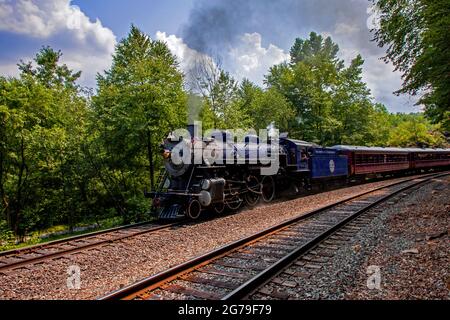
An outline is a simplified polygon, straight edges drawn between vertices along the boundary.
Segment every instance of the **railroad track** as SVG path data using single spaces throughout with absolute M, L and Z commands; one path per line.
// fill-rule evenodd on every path
M 123 226 L 71 237 L 28 247 L 8 251 L 0 252 L 0 273 L 4 273 L 24 268 L 28 268 L 34 265 L 43 263 L 69 255 L 104 246 L 129 238 L 144 234 L 155 232 L 177 226 L 180 222 L 165 224 L 145 222 L 141 223 Z
M 288 266 L 300 258 L 320 248 L 325 250 L 332 249 L 336 250 L 339 243 L 339 236 L 348 231 L 342 231 L 345 226 L 355 229 L 359 227 L 350 225 L 357 217 L 364 218 L 364 213 L 394 196 L 407 190 L 425 183 L 450 173 L 430 174 L 422 177 L 405 180 L 358 195 L 296 217 L 273 227 L 220 248 L 126 287 L 99 298 L 103 300 L 112 300 L 116 299 L 131 300 L 188 299 L 204 299 L 219 300 L 242 299 L 252 293 Z M 306 259 L 314 269 L 314 259 Z M 369 217 L 361 223 L 370 221 Z M 324 258 L 319 256 L 317 262 Z M 333 241 L 327 240 L 335 236 Z

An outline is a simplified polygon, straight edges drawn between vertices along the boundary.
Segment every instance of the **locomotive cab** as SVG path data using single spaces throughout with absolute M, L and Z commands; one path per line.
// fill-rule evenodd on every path
M 280 138 L 280 145 L 283 146 L 287 155 L 286 158 L 286 166 L 290 171 L 295 172 L 309 172 L 310 149 L 315 146 L 314 144 L 299 140 L 284 138 Z

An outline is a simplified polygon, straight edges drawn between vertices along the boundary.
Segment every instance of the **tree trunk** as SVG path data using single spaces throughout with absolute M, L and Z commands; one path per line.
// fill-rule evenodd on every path
M 9 224 L 8 206 L 8 202 L 7 197 L 5 192 L 4 183 L 3 177 L 5 176 L 6 178 L 6 170 L 4 164 L 6 157 L 6 147 L 7 143 L 6 139 L 6 135 L 3 130 L 1 130 L 0 141 L 2 141 L 0 147 L 0 197 L 1 205 L 2 209 L 1 212 L 5 217 Z M 2 126 L 6 125 L 4 124 L 6 123 L 2 122 Z
M 12 223 L 11 227 L 13 230 L 15 235 L 20 237 L 21 240 L 24 236 L 23 231 L 20 227 L 21 214 L 22 204 L 22 189 L 24 181 L 24 174 L 27 169 L 24 152 L 25 147 L 24 146 L 24 140 L 22 136 L 21 143 L 21 161 L 18 178 L 16 197 L 15 202 L 14 200 L 15 205 L 11 207 L 11 212 L 12 218 L 11 216 Z
M 107 177 L 109 181 L 111 181 L 112 186 L 117 190 L 120 199 L 117 199 L 112 189 L 111 191 L 110 184 L 106 180 L 102 172 L 101 167 L 96 161 L 93 157 L 91 153 L 88 148 L 84 149 L 88 157 L 88 160 L 96 172 L 96 174 L 101 181 L 114 203 L 117 212 L 121 214 L 125 221 L 126 218 L 126 212 L 122 205 L 126 202 L 119 188 L 115 182 L 111 177 Z
M 153 154 L 151 138 L 151 134 L 150 130 L 147 130 L 147 148 L 149 165 L 150 185 L 150 190 L 153 191 L 154 187 L 154 173 Z
M 0 150 L 0 198 L 2 210 L 0 211 L 6 215 L 7 208 L 8 206 L 7 204 L 6 197 L 4 189 L 3 176 L 4 175 L 3 168 L 3 152 L 4 151 Z

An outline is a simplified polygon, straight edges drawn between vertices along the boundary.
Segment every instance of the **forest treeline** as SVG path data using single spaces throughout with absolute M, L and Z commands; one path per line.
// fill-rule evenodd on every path
M 111 68 L 98 76 L 96 90 L 83 88 L 79 83 L 80 72 L 72 70 L 60 62 L 62 53 L 45 46 L 36 55 L 34 61 L 18 63 L 20 75 L 16 77 L 0 77 L 0 240 L 21 239 L 30 232 L 61 224 L 72 227 L 81 222 L 96 222 L 113 217 L 120 217 L 124 224 L 148 219 L 149 200 L 144 198 L 143 190 L 148 189 L 159 172 L 150 170 L 152 163 L 157 169 L 162 165 L 158 147 L 164 136 L 173 129 L 185 127 L 189 118 L 198 115 L 205 128 L 265 128 L 272 123 L 282 131 L 289 132 L 290 137 L 309 141 L 328 146 L 338 144 L 377 146 L 422 147 L 442 147 L 447 145 L 442 118 L 423 114 L 390 114 L 384 105 L 376 102 L 362 79 L 363 58 L 358 55 L 347 65 L 338 57 L 339 47 L 332 40 L 313 33 L 306 39 L 296 39 L 290 51 L 291 61 L 271 67 L 265 77 L 264 86 L 258 86 L 248 80 L 238 81 L 211 59 L 202 57 L 188 74 L 182 74 L 176 58 L 165 43 L 153 40 L 133 25 L 128 35 L 117 44 Z

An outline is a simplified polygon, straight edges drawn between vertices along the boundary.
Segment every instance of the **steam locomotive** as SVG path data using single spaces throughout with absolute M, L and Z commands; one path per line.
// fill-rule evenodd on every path
M 347 146 L 342 145 L 325 148 L 309 142 L 291 139 L 285 134 L 262 141 L 255 135 L 246 135 L 241 143 L 235 142 L 227 131 L 218 131 L 207 138 L 196 138 L 177 136 L 172 133 L 166 138 L 161 146 L 161 151 L 164 161 L 164 167 L 159 176 L 156 190 L 145 194 L 152 199 L 152 211 L 161 219 L 172 219 L 184 216 L 194 220 L 199 218 L 203 212 L 214 211 L 221 214 L 226 209 L 234 211 L 245 205 L 252 207 L 262 201 L 267 203 L 272 201 L 279 193 L 286 192 L 294 195 L 310 190 L 315 186 L 336 183 L 345 183 L 356 180 L 363 180 L 371 176 L 395 175 L 429 170 L 446 169 L 450 168 L 450 149 L 389 148 L 373 147 Z

